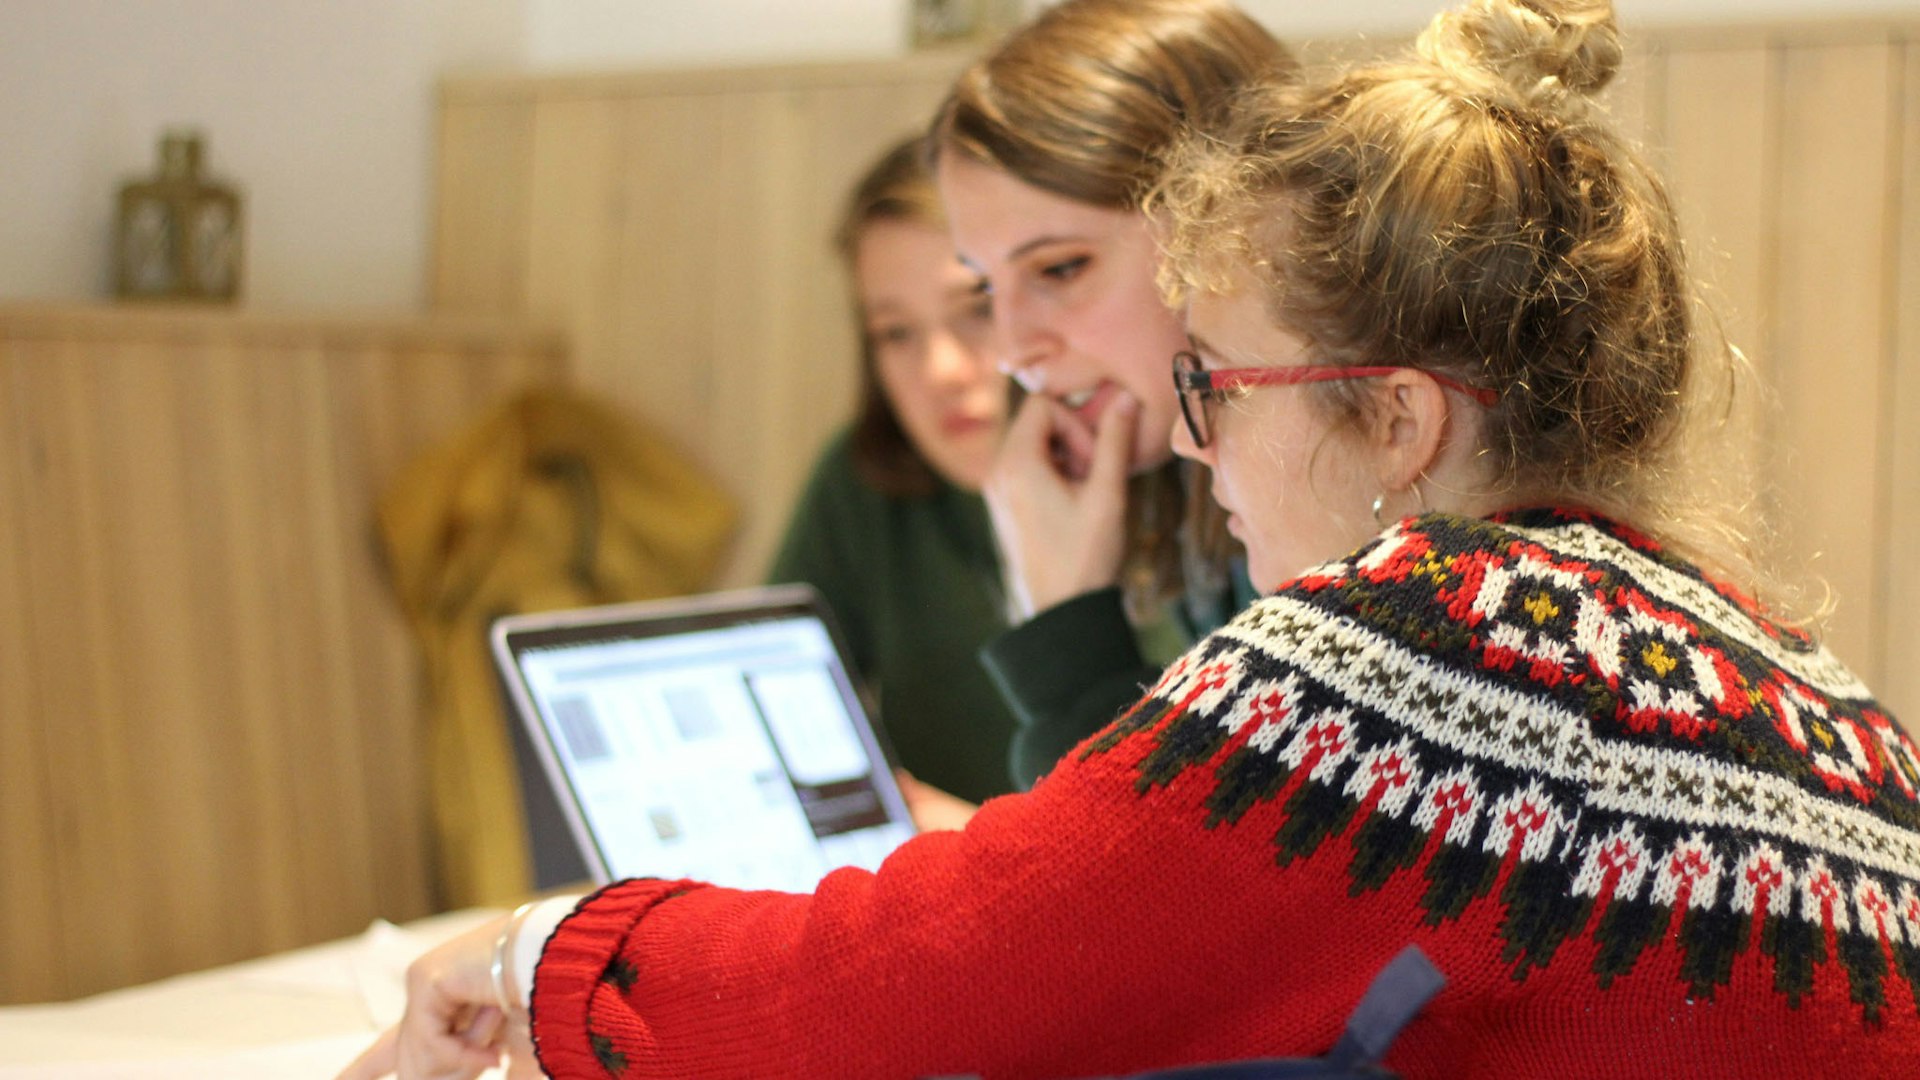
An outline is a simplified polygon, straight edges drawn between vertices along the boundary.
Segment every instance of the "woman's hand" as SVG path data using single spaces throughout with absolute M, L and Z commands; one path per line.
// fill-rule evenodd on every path
M 904 770 L 896 770 L 895 777 L 916 828 L 923 832 L 929 831 L 962 829 L 978 810 L 978 806 L 933 786 L 920 782 Z
M 503 1048 L 514 1051 L 509 1076 L 535 1075 L 523 1017 L 512 1022 L 500 1012 L 493 989 L 491 967 L 494 944 L 508 923 L 507 915 L 440 945 L 414 961 L 407 970 L 407 1005 L 403 1018 L 342 1072 L 337 1080 L 369 1080 L 395 1074 L 402 1080 L 471 1080 L 485 1070 L 498 1066 Z
M 1091 430 L 1081 417 L 1059 401 L 1042 394 L 1029 395 L 1019 406 L 982 491 L 1003 557 L 1008 588 L 1017 614 L 1023 618 L 1084 593 L 1116 583 L 1125 551 L 1125 520 L 1128 472 L 1138 401 L 1122 391 Z

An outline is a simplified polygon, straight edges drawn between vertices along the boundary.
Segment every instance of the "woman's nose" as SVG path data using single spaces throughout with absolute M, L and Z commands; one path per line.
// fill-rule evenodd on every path
M 958 335 L 948 332 L 935 333 L 928 344 L 928 352 L 924 369 L 929 382 L 944 387 L 963 388 L 992 375 L 992 366 L 985 357 Z
M 1033 369 L 1049 356 L 1057 339 L 1033 305 L 1013 289 L 994 296 L 994 355 L 999 370 L 1013 377 L 1030 391 L 1038 390 L 1039 374 Z

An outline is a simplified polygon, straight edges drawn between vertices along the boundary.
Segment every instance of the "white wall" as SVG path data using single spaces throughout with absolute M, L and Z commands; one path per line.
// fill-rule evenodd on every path
M 885 55 L 899 53 L 908 43 L 907 0 L 612 0 L 527 0 L 527 60 L 533 68 L 651 66 Z
M 901 50 L 908 40 L 908 0 L 527 0 L 527 59 L 536 67 L 601 67 L 637 64 L 673 64 L 865 55 Z M 1284 36 L 1325 36 L 1360 32 L 1403 33 L 1415 31 L 1450 0 L 1239 0 L 1245 9 Z M 1920 0 L 1616 0 L 1616 8 L 1627 25 L 1669 25 L 1731 20 L 1818 18 L 1920 12 Z M 1037 10 L 1053 0 L 987 0 Z
M 208 133 L 212 171 L 238 182 L 247 197 L 246 296 L 255 307 L 309 310 L 416 308 L 424 299 L 434 81 L 447 71 L 471 68 L 598 68 L 883 55 L 906 48 L 905 0 L 0 0 L 0 277 L 0 299 L 85 299 L 107 294 L 113 198 L 121 181 L 151 172 L 155 140 L 163 127 L 194 124 Z M 1413 30 L 1439 5 L 1431 0 L 1244 0 L 1249 10 L 1288 37 Z M 1920 0 L 1620 0 L 1621 17 L 1628 25 L 1860 13 L 1920 13 Z
M 102 297 L 109 289 L 112 216 L 119 183 L 152 173 L 157 134 L 176 124 L 200 127 L 209 139 L 210 171 L 239 183 L 247 200 L 245 294 L 255 306 L 288 309 L 402 308 L 417 305 L 424 293 L 433 78 L 450 67 L 517 64 L 523 47 L 524 5 L 515 0 L 0 0 L 0 225 L 0 299 Z

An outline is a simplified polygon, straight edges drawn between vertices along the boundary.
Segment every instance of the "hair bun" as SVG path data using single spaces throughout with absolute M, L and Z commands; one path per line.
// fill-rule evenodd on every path
M 1616 74 L 1623 55 L 1611 0 L 1469 0 L 1458 9 L 1438 15 L 1418 41 L 1421 54 L 1459 76 L 1472 68 L 1495 76 L 1526 105 L 1558 108 L 1570 93 L 1590 95 L 1603 88 Z

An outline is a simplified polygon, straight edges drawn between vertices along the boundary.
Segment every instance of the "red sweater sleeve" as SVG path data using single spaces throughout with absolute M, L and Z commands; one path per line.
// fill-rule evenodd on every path
M 1220 1029 L 1170 1018 L 1163 994 L 1219 996 L 1218 983 L 1268 951 L 1256 935 L 1215 957 L 1234 919 L 1211 918 L 1221 888 L 1255 875 L 1268 858 L 1224 857 L 1186 814 L 1143 814 L 1126 750 L 1065 764 L 1030 794 L 989 801 L 965 831 L 924 834 L 898 849 L 876 873 L 847 869 L 830 874 L 811 896 L 649 881 L 619 883 L 586 900 L 558 929 L 543 953 L 532 1002 L 542 1064 L 556 1077 L 1086 1075 L 1100 1072 L 1103 1057 L 1126 1066 L 1187 1060 L 1193 1045 L 1220 1045 Z M 1298 1043 L 1323 1051 L 1335 1038 L 1350 997 L 1285 1025 Z M 1278 1046 L 1269 1008 L 1258 1044 Z M 1284 915 L 1284 907 L 1265 906 L 1261 921 Z

